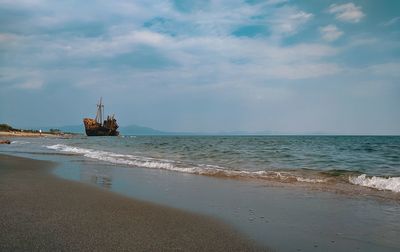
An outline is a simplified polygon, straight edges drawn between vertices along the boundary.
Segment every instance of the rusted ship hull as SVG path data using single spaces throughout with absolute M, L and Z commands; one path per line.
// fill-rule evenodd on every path
M 85 129 L 87 137 L 88 136 L 118 136 L 119 134 L 119 132 L 114 130 L 115 131 L 102 127 L 100 127 L 96 129 Z
M 83 119 L 86 135 L 89 136 L 117 136 L 119 135 L 119 131 L 117 131 L 118 126 L 117 126 L 115 122 L 114 124 L 107 121 L 104 122 L 104 126 L 100 124 L 94 119 L 88 118 Z

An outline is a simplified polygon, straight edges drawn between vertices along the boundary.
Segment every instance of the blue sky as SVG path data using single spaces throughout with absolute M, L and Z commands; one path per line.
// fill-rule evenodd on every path
M 0 122 L 6 122 L 19 127 L 75 125 L 81 123 L 82 118 L 95 115 L 95 104 L 101 95 L 104 99 L 107 113 L 115 113 L 121 125 L 137 124 L 169 131 L 272 131 L 286 133 L 303 133 L 322 132 L 336 134 L 400 134 L 400 1 L 379 0 L 337 1 L 309 0 L 305 1 L 283 0 L 239 0 L 111 1 L 88 1 L 0 0 Z

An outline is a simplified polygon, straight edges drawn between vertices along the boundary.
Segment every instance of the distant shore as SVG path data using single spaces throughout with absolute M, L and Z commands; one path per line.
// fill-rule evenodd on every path
M 70 137 L 75 134 L 67 132 L 60 131 L 62 130 L 52 128 L 47 131 L 45 131 L 34 129 L 23 129 L 15 128 L 8 124 L 4 123 L 0 124 L 0 137 Z
M 65 133 L 53 133 L 43 132 L 41 133 L 37 132 L 33 132 L 15 131 L 0 131 L 0 137 L 71 137 L 72 135 L 73 134 Z
M 248 240 L 218 221 L 205 217 L 170 208 L 130 199 L 110 192 L 77 182 L 67 181 L 53 176 L 49 171 L 53 163 L 5 155 L 0 154 L 0 250 L 8 251 L 21 250 L 54 251 L 119 251 L 123 250 L 146 251 L 248 251 L 262 250 Z

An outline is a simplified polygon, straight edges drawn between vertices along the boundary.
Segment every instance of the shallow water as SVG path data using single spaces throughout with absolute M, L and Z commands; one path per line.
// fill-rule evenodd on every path
M 117 166 L 111 167 L 106 163 L 101 164 L 75 161 L 65 163 L 55 170 L 56 174 L 63 177 L 97 185 L 112 191 L 135 198 L 214 217 L 221 219 L 260 244 L 281 251 L 397 251 L 400 247 L 398 237 L 400 233 L 400 202 L 386 201 L 378 201 L 373 198 L 355 197 L 327 192 L 305 190 L 304 188 L 292 188 L 234 179 L 225 179 L 172 172 L 165 170 L 143 169 L 144 168 L 132 169 L 127 166 Z

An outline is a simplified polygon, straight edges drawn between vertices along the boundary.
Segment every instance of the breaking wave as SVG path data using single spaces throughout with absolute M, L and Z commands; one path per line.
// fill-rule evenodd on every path
M 120 154 L 112 152 L 70 146 L 63 144 L 55 144 L 57 145 L 44 146 L 50 149 L 73 154 L 78 154 L 89 158 L 107 162 L 114 164 L 126 165 L 136 167 L 156 169 L 166 170 L 200 175 L 224 177 L 235 178 L 251 178 L 277 181 L 287 183 L 299 182 L 302 183 L 325 183 L 331 181 L 343 181 L 355 185 L 373 188 L 380 190 L 389 190 L 395 192 L 400 192 L 400 177 L 392 177 L 388 178 L 382 177 L 369 177 L 365 174 L 359 175 L 361 173 L 340 170 L 324 171 L 307 170 L 307 171 L 302 170 L 296 171 L 269 171 L 261 170 L 257 171 L 237 170 L 215 165 L 195 164 L 165 159 L 161 159 L 125 154 Z
M 383 177 L 378 177 L 374 176 L 369 178 L 366 174 L 362 174 L 362 175 L 355 177 L 349 177 L 349 182 L 356 185 L 373 188 L 380 190 L 389 190 L 395 192 L 400 192 L 400 177 L 391 177 L 387 178 Z
M 86 157 L 103 161 L 109 162 L 115 164 L 121 164 L 140 167 L 153 168 L 165 169 L 169 170 L 173 170 L 174 168 L 172 161 L 166 160 L 158 160 L 151 158 L 140 157 L 132 155 L 127 155 L 104 151 L 75 147 L 70 146 L 62 144 L 55 144 L 57 145 L 46 146 L 47 148 L 60 151 L 65 152 L 80 154 Z
M 271 180 L 277 180 L 283 182 L 323 183 L 328 182 L 327 178 L 301 176 L 298 174 L 286 171 L 255 171 L 233 170 L 223 167 L 214 165 L 198 164 L 191 164 L 164 159 L 158 159 L 127 154 L 121 154 L 105 151 L 75 147 L 62 144 L 57 144 L 55 145 L 45 146 L 49 149 L 65 152 L 79 154 L 89 158 L 95 159 L 115 164 L 127 165 L 131 166 L 174 171 L 200 175 L 226 177 L 249 178 L 253 178 Z
M 22 144 L 20 145 L 24 144 L 28 144 L 31 142 L 26 141 L 14 140 L 16 141 L 11 141 L 11 144 Z

